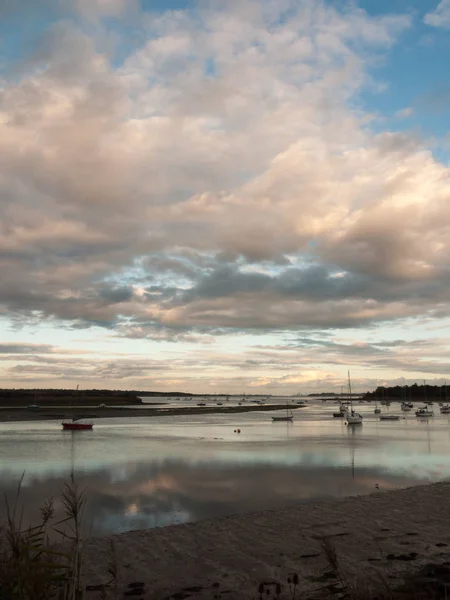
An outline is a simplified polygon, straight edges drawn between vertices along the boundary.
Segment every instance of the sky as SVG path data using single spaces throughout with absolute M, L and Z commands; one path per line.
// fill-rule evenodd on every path
M 0 387 L 110 388 L 213 393 L 290 394 L 340 390 L 350 369 L 354 391 L 425 381 L 442 385 L 450 376 L 450 85 L 447 72 L 450 53 L 450 0 L 168 0 L 0 0 Z

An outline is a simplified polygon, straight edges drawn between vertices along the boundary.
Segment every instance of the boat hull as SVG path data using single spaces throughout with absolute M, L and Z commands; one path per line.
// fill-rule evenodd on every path
M 285 421 L 290 422 L 288 421 L 293 421 L 293 417 L 272 417 L 272 421 Z
M 91 423 L 62 423 L 62 426 L 63 430 L 69 430 L 73 431 L 84 430 L 92 430 L 93 428 L 93 424 Z

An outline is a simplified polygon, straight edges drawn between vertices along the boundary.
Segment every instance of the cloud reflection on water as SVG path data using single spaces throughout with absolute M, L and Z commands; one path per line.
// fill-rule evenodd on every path
M 349 455 L 348 467 L 329 467 L 277 465 L 218 465 L 213 463 L 199 467 L 180 460 L 170 460 L 154 463 L 137 463 L 128 465 L 126 478 L 114 481 L 108 468 L 86 473 L 75 472 L 76 477 L 87 494 L 86 524 L 93 534 L 98 534 L 159 526 L 190 521 L 194 521 L 253 511 L 283 507 L 299 501 L 368 493 L 375 491 L 375 482 L 383 489 L 408 486 L 421 481 L 410 475 L 399 476 L 384 472 L 382 467 L 375 469 L 353 466 Z M 22 491 L 22 500 L 31 520 L 38 518 L 38 509 L 48 497 L 58 497 L 65 478 L 49 474 L 30 478 Z M 16 478 L 8 479 L 1 477 L 0 492 L 11 496 L 15 493 Z

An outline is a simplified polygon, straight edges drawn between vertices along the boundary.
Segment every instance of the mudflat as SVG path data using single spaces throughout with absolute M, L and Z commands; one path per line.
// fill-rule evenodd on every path
M 284 509 L 241 515 L 189 524 L 132 532 L 90 540 L 86 547 L 86 583 L 94 587 L 109 581 L 108 567 L 111 563 L 111 549 L 113 545 L 119 570 L 118 585 L 123 595 L 149 600 L 192 598 L 205 600 L 217 597 L 244 600 L 261 597 L 257 588 L 262 584 L 271 591 L 270 597 L 276 597 L 276 583 L 281 586 L 281 598 L 331 598 L 341 584 L 340 578 L 348 585 L 356 585 L 368 600 L 374 597 L 377 590 L 394 589 L 425 565 L 434 564 L 444 569 L 450 557 L 450 522 L 446 517 L 450 495 L 450 482 L 430 485 L 324 502 L 301 504 Z M 339 563 L 339 577 L 330 566 L 330 551 L 335 554 Z M 292 592 L 294 573 L 298 576 L 295 597 Z M 100 593 L 90 592 L 89 598 L 101 598 Z

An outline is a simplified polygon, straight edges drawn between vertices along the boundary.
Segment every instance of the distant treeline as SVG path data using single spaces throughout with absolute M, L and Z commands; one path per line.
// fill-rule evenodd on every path
M 33 397 L 36 395 L 44 396 L 61 397 L 73 396 L 77 394 L 77 391 L 73 389 L 42 389 L 37 388 L 33 389 L 0 389 L 0 393 L 1 397 L 5 398 L 21 396 L 28 396 Z M 78 395 L 89 396 L 100 396 L 98 395 L 107 396 L 137 396 L 136 392 L 117 390 L 92 389 L 92 390 L 83 389 L 78 391 Z
M 379 386 L 372 392 L 367 392 L 364 397 L 366 400 L 380 400 L 384 399 L 403 400 L 407 400 L 410 398 L 413 400 L 435 399 L 440 399 L 444 401 L 450 394 L 450 390 L 444 385 L 440 386 L 436 385 L 430 385 L 426 384 L 418 385 L 416 383 L 410 386 L 397 386 L 389 387 Z
M 311 393 L 306 395 L 306 397 L 323 397 L 338 396 L 342 396 L 342 394 L 334 392 L 323 392 L 321 393 Z M 350 394 L 344 391 L 344 395 L 347 397 L 354 396 L 359 397 L 363 394 L 359 393 L 354 393 Z
M 142 403 L 136 392 L 117 390 L 81 390 L 77 391 L 72 389 L 0 389 L 0 406 L 16 405 L 39 404 L 49 405 L 56 404 L 73 404 L 77 396 L 80 403 L 95 404 L 103 403 L 116 404 L 137 404 Z

